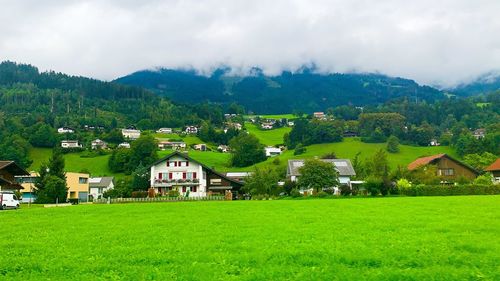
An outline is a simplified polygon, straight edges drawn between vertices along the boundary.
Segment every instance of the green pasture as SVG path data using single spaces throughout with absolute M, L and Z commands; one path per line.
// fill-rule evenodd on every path
M 284 143 L 283 138 L 285 133 L 287 133 L 291 131 L 291 127 L 285 127 L 269 130 L 263 130 L 259 129 L 256 125 L 249 122 L 245 122 L 245 127 L 247 131 L 256 136 L 262 144 L 272 146 L 279 144 L 283 144 Z
M 409 197 L 255 201 L 238 201 L 84 205 L 61 208 L 29 208 L 25 205 L 19 210 L 0 211 L 1 230 L 0 235 L 0 280 L 341 280 L 500 280 L 500 196 L 457 196 L 453 197 Z

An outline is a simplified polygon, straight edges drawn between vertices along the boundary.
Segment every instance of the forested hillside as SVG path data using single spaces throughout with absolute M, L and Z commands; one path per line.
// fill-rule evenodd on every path
M 243 105 L 246 109 L 260 114 L 267 113 L 288 113 L 294 111 L 310 112 L 317 111 L 323 111 L 330 107 L 347 104 L 360 106 L 380 104 L 392 99 L 405 97 L 412 100 L 433 102 L 444 98 L 444 93 L 431 87 L 421 86 L 411 80 L 375 74 L 318 74 L 306 69 L 298 73 L 285 72 L 277 76 L 266 76 L 259 70 L 255 70 L 253 75 L 245 77 L 231 76 L 225 74 L 226 70 L 217 70 L 209 77 L 198 75 L 193 71 L 181 71 L 166 69 L 161 69 L 156 71 L 140 71 L 118 79 L 116 81 L 123 84 L 141 86 L 168 97 L 175 101 L 189 103 L 205 101 L 229 103 L 234 102 Z

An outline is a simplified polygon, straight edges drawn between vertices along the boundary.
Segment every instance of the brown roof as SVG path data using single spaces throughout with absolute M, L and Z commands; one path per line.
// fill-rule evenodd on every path
M 447 154 L 439 154 L 435 155 L 424 157 L 419 158 L 412 162 L 408 165 L 408 170 L 413 170 L 426 165 L 431 164 L 434 160 L 439 159 L 446 155 Z
M 14 162 L 12 161 L 0 161 L 0 169 L 4 169 L 2 168 L 6 167 L 12 163 Z
M 0 161 L 0 170 L 8 168 L 10 169 L 9 172 L 15 175 L 31 175 L 27 171 L 18 165 L 13 161 Z
M 484 170 L 488 171 L 499 171 L 500 169 L 500 158 L 499 157 L 498 159 Z

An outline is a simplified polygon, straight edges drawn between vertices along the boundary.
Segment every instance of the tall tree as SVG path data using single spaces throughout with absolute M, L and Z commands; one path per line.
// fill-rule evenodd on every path
M 64 170 L 65 162 L 62 154 L 59 149 L 54 149 L 48 164 L 45 164 L 40 167 L 39 176 L 35 183 L 35 193 L 37 197 L 36 202 L 39 203 L 46 203 L 65 202 L 67 197 L 67 189 L 66 176 Z
M 231 160 L 231 165 L 238 167 L 246 167 L 265 160 L 266 158 L 263 145 L 259 143 L 259 141 L 253 134 L 249 134 L 242 132 L 237 136 L 232 139 L 229 143 L 231 150 L 232 155 Z
M 318 192 L 326 188 L 334 187 L 339 185 L 338 177 L 338 173 L 333 164 L 331 163 L 315 159 L 306 160 L 303 166 L 299 170 L 301 175 L 298 180 L 298 186 L 304 189 L 314 188 Z

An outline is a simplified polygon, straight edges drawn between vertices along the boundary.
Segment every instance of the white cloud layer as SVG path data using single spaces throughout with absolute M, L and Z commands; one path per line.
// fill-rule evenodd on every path
M 500 68 L 500 0 L 421 0 L 417 1 L 395 0 L 252 0 L 89 0 L 85 1 L 67 0 L 0 0 L 0 60 L 11 60 L 33 64 L 41 68 L 110 80 L 137 70 L 161 66 L 172 68 L 194 68 L 206 73 L 223 64 L 243 72 L 254 66 L 262 68 L 266 74 L 275 74 L 283 70 L 294 70 L 303 65 L 315 64 L 321 72 L 377 72 L 414 79 L 421 83 L 448 86 L 469 80 L 483 73 Z

